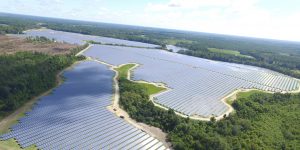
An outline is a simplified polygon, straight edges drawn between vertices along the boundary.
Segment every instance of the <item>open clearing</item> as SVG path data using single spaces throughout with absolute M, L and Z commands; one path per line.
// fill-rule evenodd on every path
M 241 57 L 251 58 L 255 59 L 251 56 L 241 54 L 240 53 L 239 51 L 231 50 L 221 49 L 213 48 L 209 48 L 208 47 L 209 51 L 217 53 L 227 54 Z
M 0 36 L 0 54 L 5 54 L 3 53 L 9 54 L 13 54 L 11 53 L 26 51 L 41 52 L 49 54 L 65 54 L 70 52 L 70 49 L 75 48 L 78 46 L 76 45 L 70 44 L 57 42 L 45 43 L 34 43 L 26 40 L 26 39 L 13 36 L 1 35 Z

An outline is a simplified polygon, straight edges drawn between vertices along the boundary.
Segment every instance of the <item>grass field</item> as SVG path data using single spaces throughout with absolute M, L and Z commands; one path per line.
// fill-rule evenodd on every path
M 222 49 L 212 48 L 208 48 L 210 52 L 219 53 L 232 55 L 241 57 L 254 58 L 251 56 L 239 54 L 241 53 L 239 51 L 231 50 Z
M 119 76 L 117 77 L 120 78 L 127 78 L 128 74 L 128 71 L 136 65 L 134 64 L 127 64 L 122 66 L 114 69 L 117 71 L 118 71 Z
M 0 141 L 0 150 L 36 150 L 38 149 L 34 146 L 31 146 L 24 149 L 21 148 L 14 139 L 10 139 L 5 141 Z
M 242 92 L 237 93 L 237 98 L 247 98 L 251 95 L 257 93 L 267 93 L 262 91 L 256 90 L 250 90 L 252 91 Z
M 147 89 L 147 93 L 150 95 L 161 92 L 161 91 L 166 90 L 165 88 L 156 86 L 152 84 L 144 83 L 138 83 Z M 119 75 L 118 78 L 127 78 L 128 74 L 128 71 L 136 65 L 134 64 L 127 64 L 122 66 L 114 69 L 117 71 L 118 71 Z

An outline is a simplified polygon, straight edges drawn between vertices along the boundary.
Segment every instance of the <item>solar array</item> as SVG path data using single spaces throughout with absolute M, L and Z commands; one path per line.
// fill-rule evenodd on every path
M 127 63 L 137 63 L 141 66 L 137 68 L 132 75 L 133 80 L 142 80 L 152 82 L 164 82 L 171 90 L 155 96 L 154 100 L 158 103 L 162 105 L 187 115 L 197 115 L 206 117 L 210 117 L 212 115 L 219 116 L 226 112 L 229 108 L 220 100 L 237 89 L 257 89 L 275 92 L 286 91 L 291 91 L 299 89 L 299 82 L 295 79 L 273 71 L 266 69 L 251 66 L 229 63 L 221 62 L 198 58 L 160 50 L 146 49 L 126 47 L 101 45 L 95 45 L 83 54 L 115 66 Z
M 6 140 L 14 137 L 23 148 L 34 144 L 40 149 L 67 149 L 65 150 L 74 149 L 135 149 L 166 149 L 161 142 L 142 131 L 128 124 L 122 119 L 116 116 L 105 108 L 111 104 L 113 89 L 113 80 L 114 72 L 108 69 L 108 67 L 92 61 L 86 61 L 78 64 L 64 73 L 66 80 L 63 84 L 54 90 L 52 94 L 41 98 L 34 107 L 32 111 L 28 112 L 25 117 L 21 118 L 18 124 L 11 127 L 12 131 L 1 136 L 1 140 Z
M 39 30 L 29 30 L 25 32 L 25 35 L 20 35 L 23 36 L 44 36 L 51 39 L 53 38 L 58 41 L 65 42 L 73 44 L 78 44 L 82 45 L 86 42 L 84 41 L 92 40 L 98 42 L 111 44 L 115 44 L 131 46 L 146 47 L 152 48 L 159 47 L 161 46 L 146 43 L 131 41 L 118 39 L 105 37 L 96 36 L 79 34 L 77 33 L 72 33 L 60 31 L 57 31 L 49 29 L 41 29 Z

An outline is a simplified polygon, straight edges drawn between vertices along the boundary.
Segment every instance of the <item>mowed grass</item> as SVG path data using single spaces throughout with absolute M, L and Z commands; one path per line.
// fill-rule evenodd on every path
M 162 91 L 167 90 L 165 88 L 156 86 L 152 84 L 142 83 L 138 83 L 147 89 L 147 93 L 150 95 L 158 93 Z
M 251 95 L 257 93 L 265 93 L 265 92 L 257 90 L 253 90 L 249 91 L 241 91 L 237 93 L 235 94 L 237 95 L 233 95 L 229 97 L 226 99 L 225 100 L 226 103 L 230 105 L 232 105 L 235 100 L 239 98 L 247 98 Z
M 232 55 L 242 57 L 253 58 L 253 57 L 248 55 L 244 55 L 240 54 L 240 52 L 239 51 L 231 50 L 222 49 L 212 48 L 208 48 L 210 52 L 219 53 Z
M 21 148 L 14 139 L 10 139 L 5 141 L 0 141 L 0 150 L 37 150 L 37 148 L 33 145 L 24 149 Z
M 118 71 L 118 78 L 126 78 L 127 80 L 129 70 L 135 66 L 135 64 L 125 64 L 127 65 L 123 65 L 117 68 L 114 69 L 117 71 Z
M 136 65 L 134 64 L 125 64 L 127 65 L 123 65 L 117 68 L 114 69 L 117 71 L 118 71 L 118 78 L 126 78 L 127 80 L 128 76 L 128 73 L 132 67 L 133 68 Z M 159 87 L 153 84 L 143 83 L 137 83 L 143 86 L 147 91 L 148 94 L 150 95 L 158 93 L 167 89 L 164 88 L 162 87 Z
M 237 93 L 237 98 L 247 98 L 251 95 L 257 93 L 255 94 L 262 93 L 267 93 L 262 91 L 256 90 L 250 90 L 252 91 L 242 92 Z

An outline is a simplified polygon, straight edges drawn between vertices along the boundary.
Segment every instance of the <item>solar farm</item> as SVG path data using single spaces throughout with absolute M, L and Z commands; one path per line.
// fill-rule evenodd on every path
M 168 108 L 171 108 L 181 113 L 189 116 L 196 115 L 206 117 L 215 116 L 219 116 L 225 113 L 228 109 L 228 106 L 220 100 L 227 95 L 238 89 L 256 89 L 273 92 L 292 91 L 299 89 L 299 82 L 295 79 L 269 70 L 256 67 L 213 61 L 169 52 L 161 50 L 154 50 L 126 47 L 121 47 L 102 45 L 94 45 L 93 47 L 84 53 L 84 55 L 100 60 L 115 66 L 128 63 L 136 63 L 141 65 L 133 71 L 132 78 L 134 80 L 140 80 L 157 83 L 165 83 L 171 90 L 155 96 L 155 102 Z
M 92 46 L 81 54 L 104 64 L 94 61 L 85 61 L 75 65 L 70 69 L 64 72 L 65 82 L 53 91 L 50 95 L 42 97 L 34 107 L 32 111 L 28 112 L 25 117 L 21 118 L 18 124 L 11 127 L 11 132 L 0 136 L 3 141 L 14 137 L 22 147 L 34 145 L 42 149 L 80 149 L 84 148 L 93 149 L 168 149 L 162 142 L 139 129 L 129 124 L 109 111 L 106 106 L 111 106 L 114 92 L 113 79 L 115 73 L 106 64 L 113 66 L 132 63 L 138 64 L 138 67 L 131 71 L 131 79 L 137 81 L 144 81 L 154 83 L 162 83 L 169 89 L 153 96 L 153 101 L 157 104 L 164 107 L 173 109 L 177 112 L 187 116 L 196 116 L 205 118 L 209 118 L 213 116 L 222 116 L 231 108 L 224 102 L 224 98 L 233 92 L 239 89 L 255 89 L 270 92 L 289 92 L 298 91 L 300 87 L 300 83 L 297 79 L 266 69 L 245 65 L 215 61 L 183 55 L 158 49 L 156 45 L 110 38 L 71 33 L 46 29 L 40 30 L 28 30 L 24 36 L 43 36 L 61 41 L 83 45 L 87 40 L 113 44 L 127 45 L 127 47 L 107 45 L 90 45 Z
M 33 110 L 27 113 L 25 117 L 21 118 L 18 124 L 11 127 L 11 132 L 1 136 L 1 140 L 6 140 L 14 137 L 23 148 L 31 145 L 35 145 L 41 149 L 116 149 L 166 149 L 163 144 L 156 139 L 144 132 L 127 123 L 122 119 L 116 116 L 105 107 L 111 105 L 113 90 L 113 82 L 112 78 L 115 73 L 105 66 L 93 61 L 86 61 L 78 64 L 71 69 L 65 72 L 64 75 L 67 79 L 62 85 L 54 90 L 52 94 L 44 97 L 34 106 Z
M 139 42 L 124 40 L 113 38 L 96 36 L 79 34 L 77 33 L 72 33 L 60 31 L 57 31 L 49 29 L 41 29 L 39 30 L 29 30 L 25 32 L 27 34 L 23 35 L 17 35 L 20 36 L 42 36 L 52 39 L 52 38 L 58 41 L 65 42 L 73 44 L 79 44 L 83 45 L 85 42 L 86 41 L 91 41 L 100 42 L 106 44 L 114 44 L 131 46 L 142 47 L 147 47 L 151 48 L 160 47 L 157 45 Z

